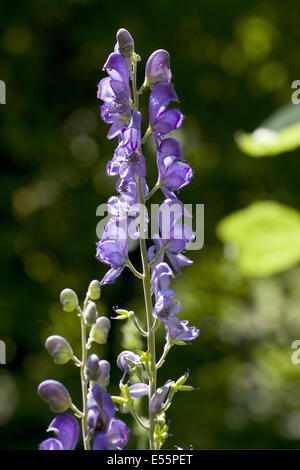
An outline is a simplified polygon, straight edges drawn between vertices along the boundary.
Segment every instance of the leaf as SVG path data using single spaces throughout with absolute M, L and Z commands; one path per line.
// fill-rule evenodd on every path
M 257 128 L 254 132 L 249 134 L 242 131 L 237 132 L 235 136 L 236 143 L 243 152 L 253 157 L 274 156 L 284 152 L 291 151 L 300 146 L 300 105 L 293 104 L 289 104 L 274 113 Z
M 217 231 L 218 237 L 228 246 L 224 254 L 234 259 L 237 263 L 243 275 L 263 277 L 272 275 L 285 270 L 297 264 L 300 260 L 300 214 L 297 210 L 273 201 L 256 201 L 246 208 L 233 213 L 226 217 L 218 224 Z

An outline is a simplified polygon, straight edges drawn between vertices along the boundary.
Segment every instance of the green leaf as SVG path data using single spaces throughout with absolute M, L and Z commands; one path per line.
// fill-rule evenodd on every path
M 257 201 L 246 208 L 233 213 L 222 220 L 217 227 L 217 235 L 227 246 L 225 253 L 236 261 L 243 275 L 248 276 L 257 276 L 262 277 L 272 275 L 285 270 L 297 264 L 300 260 L 300 214 L 297 210 L 273 201 Z
M 236 134 L 235 139 L 238 146 L 243 152 L 253 157 L 274 156 L 284 152 L 291 151 L 300 146 L 300 105 L 293 104 L 289 104 L 273 114 L 266 120 L 252 133 L 249 134 L 241 131 Z

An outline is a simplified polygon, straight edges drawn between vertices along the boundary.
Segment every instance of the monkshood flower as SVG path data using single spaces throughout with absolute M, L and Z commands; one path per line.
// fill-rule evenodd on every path
M 140 149 L 141 135 L 141 114 L 138 112 L 134 112 L 131 119 L 130 123 L 126 129 L 122 132 L 122 136 L 119 145 L 115 151 L 113 159 L 107 164 L 107 173 L 110 175 L 115 175 L 119 174 L 122 179 L 137 176 L 145 177 L 146 172 L 145 161 Z
M 117 185 L 117 189 L 120 193 L 120 197 L 112 196 L 108 201 L 108 212 L 114 217 L 121 221 L 120 225 L 124 226 L 124 230 L 127 227 L 128 236 L 134 239 L 139 238 L 140 234 L 139 222 L 140 210 L 140 206 L 138 196 L 138 190 L 136 181 L 132 178 L 127 178 L 119 181 Z M 149 219 L 146 209 L 144 212 L 144 229 L 146 232 Z M 143 179 L 143 194 L 145 197 L 148 193 L 148 187 Z
M 65 386 L 59 382 L 55 380 L 50 379 L 44 381 L 39 385 L 38 390 L 39 394 L 42 398 L 49 406 L 50 410 L 56 413 L 62 413 L 68 409 L 72 404 L 71 398 L 69 393 Z
M 141 364 L 141 359 L 140 355 L 134 353 L 134 352 L 127 350 L 123 350 L 118 356 L 117 360 L 117 364 L 118 368 L 124 372 L 121 382 L 123 381 L 127 373 L 134 367 Z
M 167 134 L 181 126 L 183 115 L 178 109 L 167 110 L 170 101 L 179 101 L 177 96 L 172 86 L 167 83 L 157 83 L 152 90 L 149 101 L 149 125 L 152 130 L 157 146 L 158 147 L 160 140 Z
M 157 154 L 157 162 L 159 174 L 159 179 L 162 191 L 166 197 L 176 199 L 174 191 L 180 189 L 190 183 L 193 173 L 191 168 L 188 164 L 177 160 L 182 158 L 179 142 L 175 139 L 169 138 L 162 141 Z
M 104 392 L 102 388 L 98 385 L 94 385 L 89 393 L 87 404 L 88 411 L 87 416 L 87 422 L 90 436 L 94 437 L 93 450 L 119 450 L 123 448 L 128 441 L 128 429 L 125 423 L 122 421 L 113 417 L 115 412 L 115 406 L 111 398 L 110 394 Z
M 114 282 L 115 280 L 121 273 L 125 267 L 128 254 L 128 246 L 127 233 L 118 225 L 118 221 L 114 218 L 107 223 L 101 242 L 97 242 L 97 247 L 96 258 L 105 263 L 111 265 L 111 269 L 107 272 L 101 281 L 102 285 Z
M 163 249 L 163 251 L 158 261 L 159 262 L 163 262 L 165 252 L 176 271 L 179 275 L 181 272 L 180 268 L 194 263 L 181 253 L 194 238 L 194 233 L 191 227 L 185 224 L 177 223 L 178 219 L 184 215 L 184 208 L 178 200 L 166 199 L 160 207 L 159 214 L 159 224 L 161 235 L 156 234 L 152 237 L 155 245 L 149 248 L 148 253 L 149 261 L 152 262 Z
M 104 103 L 101 108 L 101 116 L 104 121 L 109 124 L 112 124 L 108 134 L 108 138 L 111 139 L 119 135 L 128 124 L 130 120 L 131 112 L 131 107 L 129 102 L 131 95 L 129 84 L 129 70 L 127 60 L 121 53 L 116 52 L 109 55 L 108 59 L 103 68 L 108 73 L 109 77 L 106 77 L 99 82 L 97 97 L 103 101 Z
M 74 450 L 77 444 L 79 436 L 79 426 L 77 421 L 72 415 L 68 413 L 64 413 L 54 418 L 47 430 L 47 432 L 54 432 L 57 437 L 55 438 L 49 438 L 43 441 L 40 445 L 40 450 Z
M 180 321 L 175 315 L 170 315 L 168 319 L 165 323 L 167 334 L 167 339 L 169 338 L 178 343 L 185 343 L 190 341 L 194 339 L 198 336 L 200 331 L 195 326 L 189 327 L 188 325 L 188 321 L 184 320 Z
M 149 86 L 151 88 L 158 83 L 164 82 L 169 83 L 171 80 L 172 74 L 170 68 L 170 56 L 168 52 L 162 49 L 161 49 L 152 53 L 148 59 L 146 64 L 145 73 L 145 78 L 144 87 Z
M 120 29 L 119 29 L 116 36 L 117 40 L 117 42 L 115 46 L 115 52 L 120 52 L 125 58 L 130 59 L 134 51 L 134 41 L 132 37 L 126 29 L 122 28 Z

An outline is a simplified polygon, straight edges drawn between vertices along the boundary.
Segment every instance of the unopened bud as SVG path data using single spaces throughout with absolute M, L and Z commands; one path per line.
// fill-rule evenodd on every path
M 93 280 L 89 285 L 88 291 L 88 295 L 91 300 L 97 300 L 100 298 L 101 294 L 101 286 L 99 281 L 97 280 Z
M 96 305 L 94 302 L 89 302 L 84 312 L 84 317 L 87 325 L 93 325 L 96 321 L 98 315 Z
M 159 387 L 153 395 L 150 401 L 149 408 L 149 413 L 151 414 L 155 414 L 159 412 L 162 408 L 167 397 L 169 393 L 169 390 L 171 386 L 174 382 L 172 380 L 168 380 L 162 387 Z
M 117 365 L 122 371 L 127 372 L 133 367 L 136 365 L 141 363 L 140 360 L 141 359 L 139 355 L 132 352 L 133 351 L 125 350 L 120 353 L 117 359 Z
M 64 385 L 59 382 L 55 380 L 45 380 L 39 385 L 38 389 L 38 393 L 42 398 L 49 406 L 51 411 L 58 413 L 62 413 L 66 411 L 72 404 L 70 395 L 68 391 Z
M 92 354 L 88 356 L 85 368 L 85 375 L 87 380 L 90 381 L 97 381 L 98 378 L 100 374 L 99 359 L 99 358 L 96 354 Z
M 117 38 L 117 42 L 115 50 L 116 50 L 122 54 L 125 58 L 130 58 L 132 55 L 134 51 L 134 42 L 132 37 L 129 32 L 125 29 L 124 30 L 123 28 L 118 30 L 116 37 Z
M 60 296 L 60 300 L 63 306 L 63 310 L 67 312 L 73 312 L 77 307 L 79 303 L 78 300 L 77 294 L 71 289 L 68 289 L 68 288 L 61 291 Z
M 104 389 L 106 389 L 108 387 L 110 380 L 110 371 L 111 367 L 109 362 L 105 360 L 100 360 L 99 362 L 100 374 L 97 380 L 97 383 Z
M 107 338 L 110 328 L 110 320 L 106 317 L 99 317 L 93 325 L 90 332 L 90 340 L 95 342 L 99 344 L 105 344 L 107 340 Z
M 161 49 L 152 53 L 148 59 L 145 70 L 145 79 L 144 86 L 149 86 L 151 88 L 158 83 L 170 83 L 172 75 L 170 68 L 170 57 L 168 52 L 162 49 Z
M 71 346 L 67 340 L 61 336 L 57 335 L 53 335 L 48 337 L 45 343 L 45 346 L 50 355 L 53 357 L 55 363 L 62 365 L 67 363 L 73 356 L 73 351 Z

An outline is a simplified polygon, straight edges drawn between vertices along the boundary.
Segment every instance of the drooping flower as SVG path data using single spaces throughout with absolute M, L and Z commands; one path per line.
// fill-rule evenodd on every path
M 103 235 L 101 241 L 97 242 L 97 247 L 96 258 L 105 263 L 111 265 L 111 269 L 106 273 L 101 282 L 102 285 L 114 282 L 115 280 L 121 273 L 125 267 L 128 254 L 128 245 L 127 234 L 123 228 L 119 226 L 118 220 L 113 217 L 107 224 Z
M 152 53 L 148 59 L 146 64 L 145 73 L 145 79 L 144 86 L 149 86 L 151 88 L 158 83 L 164 82 L 169 83 L 172 76 L 170 68 L 170 56 L 168 52 L 162 49 L 161 49 Z
M 191 226 L 186 224 L 178 223 L 179 218 L 182 218 L 184 214 L 184 206 L 176 199 L 166 199 L 160 207 L 159 214 L 159 223 L 161 236 L 158 234 L 154 234 L 153 237 L 154 245 L 148 249 L 149 262 L 153 261 L 157 256 L 161 249 L 165 249 L 157 262 L 163 262 L 165 252 L 177 273 L 181 273 L 180 268 L 184 266 L 192 264 L 192 261 L 183 255 L 182 252 L 186 247 L 194 238 L 194 233 Z
M 149 117 L 150 125 L 158 148 L 158 141 L 162 139 L 167 134 L 181 126 L 183 115 L 178 109 L 167 110 L 170 101 L 178 101 L 178 98 L 172 86 L 167 83 L 157 83 L 154 87 L 150 95 L 149 104 Z
M 168 320 L 165 324 L 167 333 L 167 339 L 169 338 L 176 342 L 181 343 L 185 343 L 190 341 L 194 339 L 198 336 L 200 331 L 195 326 L 189 327 L 187 320 L 179 320 L 177 316 L 171 315 Z
M 104 103 L 101 108 L 101 116 L 104 121 L 112 125 L 108 134 L 108 138 L 110 139 L 120 134 L 123 129 L 127 126 L 130 120 L 131 112 L 131 107 L 129 101 L 131 94 L 129 84 L 129 72 L 128 63 L 121 53 L 116 52 L 109 55 L 108 59 L 103 68 L 108 73 L 109 77 L 106 77 L 99 82 L 97 97 L 103 101 Z
M 70 395 L 68 391 L 64 385 L 58 381 L 49 379 L 40 383 L 38 388 L 38 392 L 41 397 L 49 406 L 50 410 L 56 413 L 63 413 L 71 406 L 72 402 Z
M 157 154 L 157 162 L 161 187 L 162 191 L 167 198 L 176 198 L 174 191 L 180 189 L 190 183 L 193 173 L 191 167 L 187 164 L 181 161 L 182 157 L 179 142 L 175 139 L 169 138 L 162 141 Z
M 129 350 L 123 350 L 118 356 L 117 361 L 117 365 L 124 373 L 122 380 L 124 379 L 125 375 L 129 372 L 131 368 L 137 365 L 141 364 L 141 357 L 137 354 Z
M 120 179 L 117 185 L 117 189 L 120 193 L 120 197 L 112 196 L 108 201 L 108 213 L 122 221 L 121 225 L 123 225 L 127 227 L 128 234 L 131 238 L 136 239 L 140 237 L 140 208 L 137 183 L 133 178 L 128 178 L 124 179 Z M 146 231 L 149 220 L 148 213 L 145 207 L 144 214 L 144 230 Z M 143 178 L 143 194 L 145 197 L 148 193 L 148 188 Z
M 93 446 L 93 450 L 118 450 L 123 448 L 126 444 L 128 440 L 128 429 L 125 423 L 118 419 L 113 418 L 115 411 L 115 406 L 111 398 L 110 394 L 104 392 L 102 388 L 98 385 L 94 385 L 88 394 L 87 409 L 88 407 L 87 420 L 89 435 L 94 438 Z
M 119 174 L 122 179 L 136 176 L 136 175 L 144 178 L 146 173 L 145 160 L 140 150 L 141 140 L 141 114 L 138 112 L 134 112 L 129 125 L 122 133 L 122 137 L 112 160 L 107 164 L 107 171 L 109 175 L 115 175 Z
M 74 450 L 77 444 L 79 436 L 79 426 L 77 421 L 72 415 L 68 413 L 64 413 L 54 418 L 47 430 L 47 432 L 54 432 L 57 438 L 49 438 L 43 441 L 40 445 L 40 450 Z

